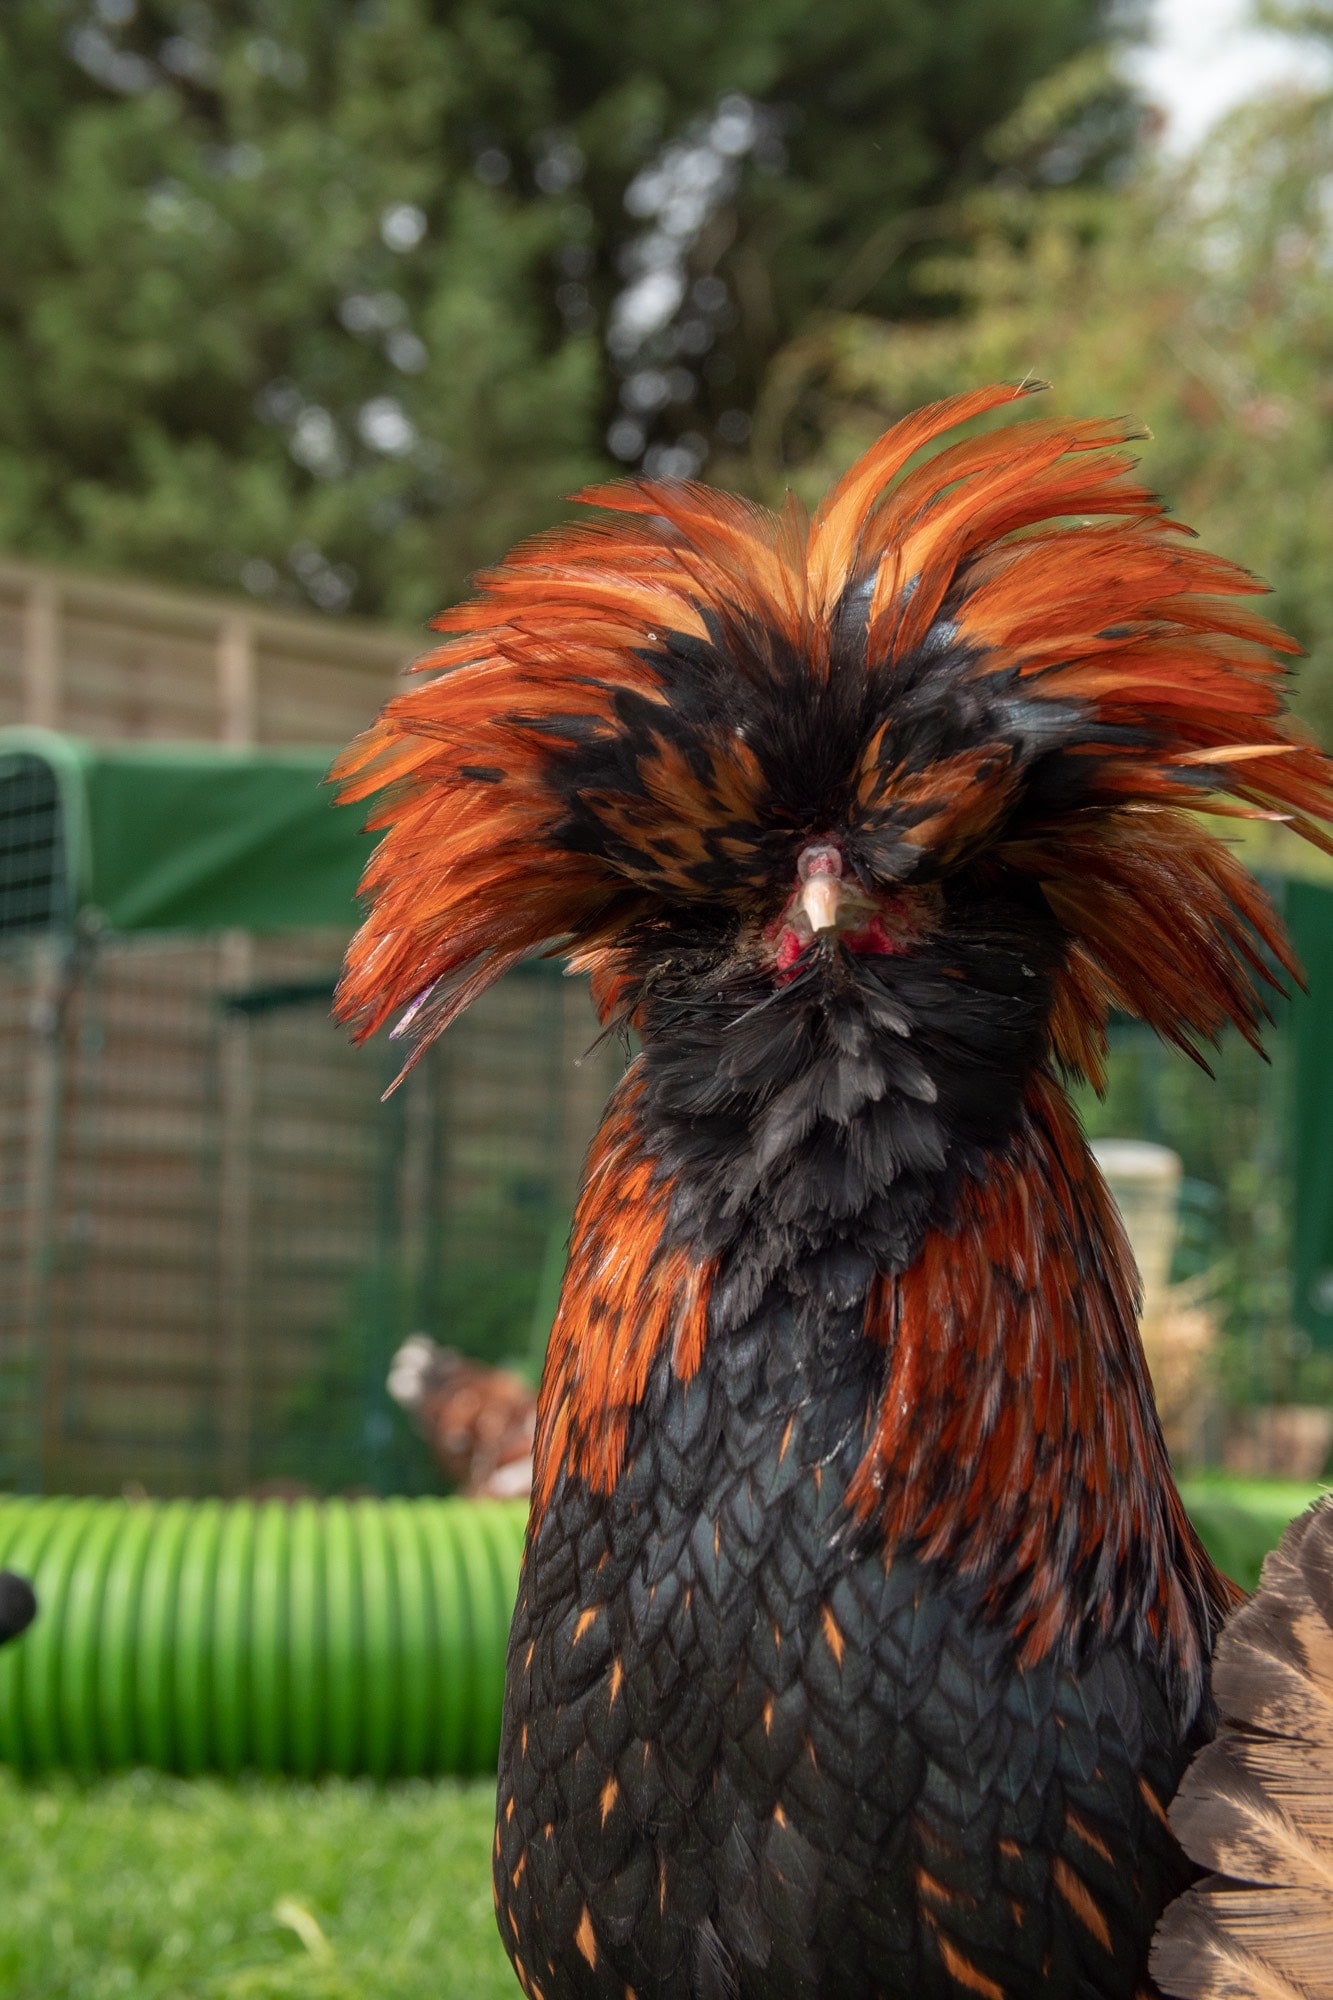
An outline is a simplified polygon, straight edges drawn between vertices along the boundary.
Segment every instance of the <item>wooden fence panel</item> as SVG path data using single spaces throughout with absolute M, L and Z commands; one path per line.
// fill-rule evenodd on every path
M 0 1482 L 69 1491 L 238 1492 L 273 1478 L 336 1487 L 431 1476 L 383 1392 L 391 1349 L 416 1326 L 494 1357 L 529 1352 L 548 1308 L 582 1155 L 622 1055 L 599 1043 L 584 987 L 546 972 L 514 975 L 477 1004 L 386 1105 L 379 1100 L 394 1071 L 388 1045 L 356 1051 L 328 1019 L 328 996 L 346 940 L 342 933 L 235 934 L 144 942 L 40 940 L 0 952 Z M 367 725 L 427 638 L 336 620 L 279 616 L 248 604 L 0 560 L 0 717 L 104 738 L 209 739 L 231 744 L 340 743 Z

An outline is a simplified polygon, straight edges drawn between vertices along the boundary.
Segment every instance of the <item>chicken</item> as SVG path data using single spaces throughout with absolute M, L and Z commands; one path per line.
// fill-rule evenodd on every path
M 438 1344 L 422 1333 L 406 1339 L 394 1356 L 387 1382 L 389 1394 L 408 1414 L 429 1445 L 444 1475 L 469 1497 L 527 1498 L 531 1487 L 536 1400 L 527 1382 L 515 1371 L 493 1367 Z
M 536 2000 L 1143 2000 L 1154 1923 L 1192 1876 L 1166 1817 L 1184 1767 L 1214 1726 L 1207 1674 L 1216 1632 L 1238 1595 L 1204 1555 L 1173 1486 L 1139 1340 L 1130 1252 L 1065 1090 L 1071 1078 L 1100 1079 L 1112 1006 L 1192 1050 L 1231 1023 L 1257 1042 L 1268 983 L 1294 967 L 1272 907 L 1200 813 L 1280 816 L 1326 845 L 1333 767 L 1283 723 L 1280 634 L 1243 601 L 1261 586 L 1195 546 L 1133 477 L 1126 422 L 1027 421 L 935 442 L 1024 392 L 991 387 L 919 412 L 883 436 L 808 519 L 794 500 L 778 515 L 696 484 L 626 482 L 585 492 L 597 517 L 523 545 L 437 624 L 446 638 L 340 766 L 347 797 L 382 789 L 366 920 L 348 955 L 339 1007 L 363 1036 L 397 1020 L 409 1063 L 478 994 L 529 954 L 555 951 L 589 979 L 602 1019 L 640 1042 L 590 1150 L 540 1393 L 530 1522 L 509 1651 L 494 1857 L 497 1918 L 521 1988 Z
M 1328 1496 L 1291 1525 L 1277 1551 L 1267 1559 L 1258 1593 L 1226 1624 L 1218 1644 L 1212 1687 L 1223 1719 L 1216 1739 L 1201 1750 L 1173 1805 L 1171 1819 L 1190 1857 L 1216 1873 L 1172 1904 L 1158 1929 L 1151 1962 L 1163 1989 L 1183 2000 L 1333 2000 L 1333 1496 Z

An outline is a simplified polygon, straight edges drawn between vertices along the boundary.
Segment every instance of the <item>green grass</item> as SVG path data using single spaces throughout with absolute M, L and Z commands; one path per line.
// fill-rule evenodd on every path
M 0 1993 L 8 2000 L 514 2000 L 519 1992 L 495 1932 L 488 1873 L 494 1792 L 491 1782 L 402 1784 L 191 1781 L 143 1772 L 86 1783 L 62 1776 L 27 1785 L 0 1771 Z
M 1322 1490 L 1319 1486 L 1205 1475 L 1182 1483 L 1181 1492 L 1195 1526 L 1214 1562 L 1246 1591 L 1257 1587 L 1264 1556 L 1277 1545 L 1288 1523 L 1310 1505 Z
M 489 1781 L 376 1786 L 368 1782 L 191 1781 L 145 1772 L 92 1781 L 56 1776 L 25 1783 L 0 1769 L 0 1993 L 4 2000 L 515 2000 L 518 1990 L 495 1931 L 488 1883 L 494 1787 Z M 1215 1557 L 1248 1587 L 1288 1519 L 1313 1498 L 1313 1489 L 1203 1480 L 1189 1483 L 1186 1498 Z

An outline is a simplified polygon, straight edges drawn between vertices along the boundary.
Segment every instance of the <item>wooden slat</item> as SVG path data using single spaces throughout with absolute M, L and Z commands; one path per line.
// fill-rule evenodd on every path
M 22 634 L 22 710 L 25 723 L 52 729 L 58 725 L 62 704 L 62 606 L 60 589 L 54 578 L 40 575 L 31 581 L 23 607 Z
M 66 610 L 62 619 L 59 718 L 62 728 L 100 739 L 208 740 L 219 735 L 219 711 L 214 675 L 214 648 L 203 638 L 156 634 L 131 625 L 118 627 Z
M 28 721 L 25 661 L 28 633 L 27 624 L 28 590 L 20 589 L 8 595 L 0 591 L 0 724 L 8 725 Z
M 72 611 L 107 624 L 131 624 L 148 631 L 194 636 L 215 634 L 223 620 L 241 610 L 253 621 L 257 645 L 280 657 L 325 658 L 372 675 L 391 674 L 426 648 L 422 634 L 396 631 L 355 618 L 334 619 L 268 610 L 252 600 L 173 588 L 6 558 L 0 561 L 0 607 L 21 601 L 35 579 L 54 578 Z
M 251 603 L 6 560 L 0 563 L 0 721 L 28 720 L 102 737 L 336 744 L 368 724 L 407 662 L 424 650 L 424 639 L 351 620 L 274 613 Z
M 396 690 L 397 673 L 369 676 L 360 663 L 339 663 L 320 648 L 299 656 L 280 656 L 270 648 L 260 647 L 256 680 L 256 727 L 258 740 L 267 743 L 342 743 L 369 726 L 386 698 Z

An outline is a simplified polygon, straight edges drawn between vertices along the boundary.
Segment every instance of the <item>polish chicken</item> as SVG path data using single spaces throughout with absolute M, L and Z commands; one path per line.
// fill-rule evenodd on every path
M 1065 1093 L 1071 1079 L 1100 1079 L 1112 1007 L 1192 1051 L 1232 1023 L 1256 1041 L 1268 987 L 1295 968 L 1270 905 L 1202 815 L 1279 816 L 1324 843 L 1333 767 L 1283 721 L 1281 635 L 1248 605 L 1255 581 L 1197 547 L 1134 477 L 1125 422 L 1021 421 L 939 438 L 1024 393 L 995 387 L 924 410 L 891 429 L 808 517 L 791 501 L 779 516 L 699 484 L 639 481 L 584 492 L 595 516 L 523 545 L 438 623 L 445 640 L 340 766 L 349 797 L 383 789 L 367 919 L 349 954 L 340 1008 L 367 1035 L 394 1016 L 410 1060 L 489 984 L 530 954 L 558 952 L 589 978 L 601 1016 L 640 1044 L 591 1148 L 541 1389 L 530 1523 L 509 1655 L 493 1870 L 500 1931 L 524 1993 L 544 2000 L 1146 2000 L 1153 1926 L 1192 1875 L 1167 1819 L 1184 1768 L 1215 1726 L 1208 1674 L 1216 1634 L 1238 1595 L 1202 1552 L 1172 1482 L 1136 1328 L 1136 1281 L 1124 1236 Z

